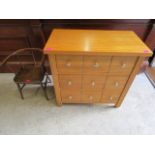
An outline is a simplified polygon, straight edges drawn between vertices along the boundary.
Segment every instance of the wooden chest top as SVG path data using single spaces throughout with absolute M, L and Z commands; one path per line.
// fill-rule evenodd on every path
M 142 56 L 147 57 L 152 55 L 151 51 L 141 40 L 133 31 L 117 31 L 97 30 L 90 30 L 70 29 L 54 29 L 49 38 L 44 48 L 45 54 L 73 54 L 91 55 L 95 54 L 104 55 L 117 55 Z

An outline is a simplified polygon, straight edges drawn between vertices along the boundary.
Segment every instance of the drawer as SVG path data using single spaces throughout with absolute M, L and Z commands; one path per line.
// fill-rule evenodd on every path
M 104 90 L 101 100 L 102 103 L 116 103 L 118 100 L 121 94 L 121 92 L 119 91 L 114 91 L 106 89 L 107 90 Z
M 57 55 L 56 58 L 58 73 L 61 74 L 81 74 L 82 64 L 82 56 L 72 56 L 68 55 L 70 56 L 66 55 Z
M 81 92 L 79 92 L 73 91 L 75 92 L 71 91 L 73 92 L 69 91 L 61 91 L 61 96 L 63 104 L 64 103 L 80 103 L 81 101 Z
M 92 75 L 88 76 L 89 75 L 85 75 L 83 76 L 82 87 L 83 91 L 87 91 L 85 92 L 90 91 L 102 91 L 105 81 L 105 77 L 103 76 L 96 76 Z
M 105 88 L 104 89 L 120 91 L 124 88 L 126 83 L 128 79 L 128 76 L 108 76 L 106 80 Z
M 131 72 L 133 68 L 136 61 L 137 57 L 113 57 L 112 60 L 110 70 L 110 72 L 115 73 L 117 73 L 129 75 Z
M 63 91 L 68 91 L 66 90 L 73 91 L 80 91 L 81 89 L 81 76 L 79 75 L 59 75 L 59 81 L 60 87 L 62 90 Z
M 85 103 L 99 103 L 101 98 L 101 92 L 83 92 L 82 95 L 82 102 Z
M 83 70 L 83 74 L 100 74 L 108 72 L 110 64 L 111 57 L 101 56 L 84 56 L 84 63 Z

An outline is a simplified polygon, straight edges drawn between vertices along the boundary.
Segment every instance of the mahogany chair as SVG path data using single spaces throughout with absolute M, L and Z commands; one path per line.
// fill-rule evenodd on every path
M 47 93 L 47 83 L 50 82 L 50 79 L 44 65 L 45 59 L 45 55 L 43 54 L 43 50 L 42 50 L 38 48 L 23 48 L 25 49 L 20 49 L 14 52 L 9 55 L 2 61 L 1 66 L 8 65 L 9 68 L 9 62 L 10 64 L 12 60 L 13 61 L 17 64 L 18 64 L 19 68 L 15 75 L 14 79 L 13 79 L 17 86 L 20 93 L 22 99 L 24 99 L 23 93 L 22 91 L 26 84 L 39 84 L 43 90 L 45 96 L 47 100 L 49 99 Z

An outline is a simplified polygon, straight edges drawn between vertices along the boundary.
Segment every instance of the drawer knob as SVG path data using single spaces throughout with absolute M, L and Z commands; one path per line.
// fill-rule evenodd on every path
M 73 97 L 71 96 L 69 96 L 70 101 Z
M 70 67 L 71 66 L 71 62 L 69 60 L 66 64 L 67 67 Z
M 112 95 L 110 98 L 110 101 L 114 100 L 113 99 Z
M 91 85 L 92 83 L 92 86 L 95 86 L 95 81 L 92 81 Z
M 121 64 L 123 65 L 120 67 L 125 68 L 127 67 L 127 64 L 123 63 L 125 64 Z
M 89 99 L 92 100 L 93 98 L 93 96 L 89 96 Z
M 117 81 L 115 84 L 115 87 L 118 87 L 119 85 L 119 83 Z
M 68 81 L 68 85 L 72 85 L 72 81 Z
M 92 66 L 95 68 L 101 67 L 99 66 L 101 65 L 97 62 L 94 62 L 96 63 Z

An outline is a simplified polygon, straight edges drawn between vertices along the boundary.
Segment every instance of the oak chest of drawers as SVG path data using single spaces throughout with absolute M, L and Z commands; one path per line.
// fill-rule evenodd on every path
M 59 29 L 55 29 L 51 34 L 44 48 L 45 54 L 48 54 L 54 85 L 57 103 L 58 105 L 62 105 L 64 103 L 80 103 L 84 104 L 88 103 L 101 104 L 113 104 L 117 107 L 120 106 L 141 64 L 144 59 L 152 54 L 151 50 L 138 38 L 134 32 L 130 31 L 114 31 L 92 30 L 77 30 Z

